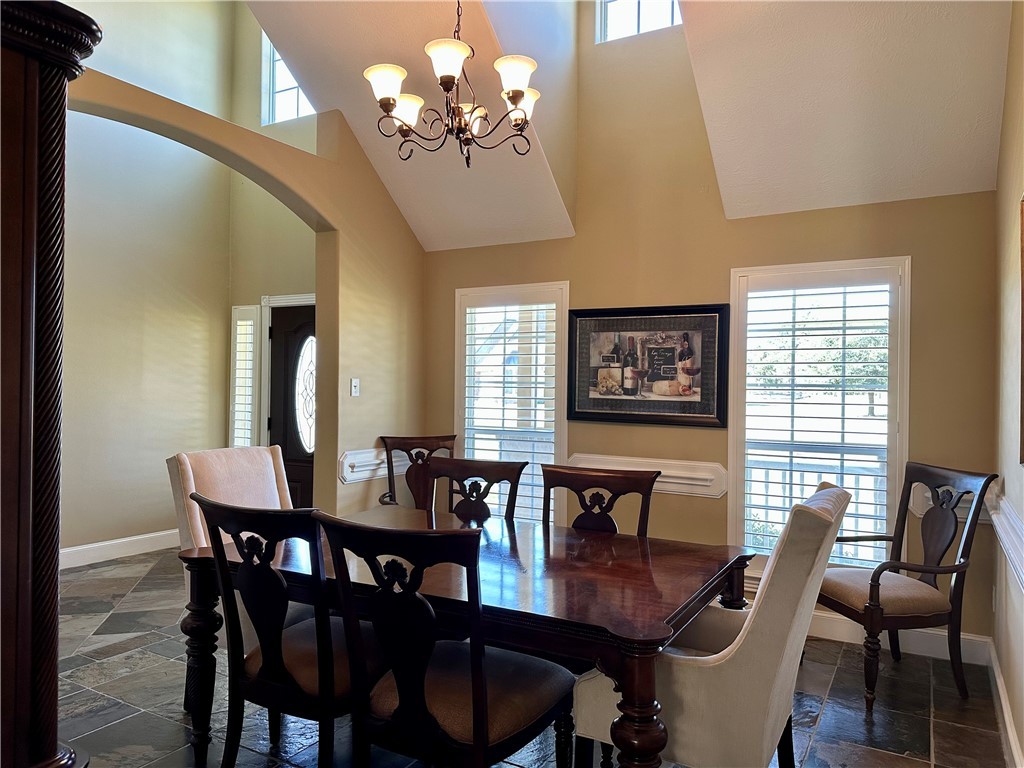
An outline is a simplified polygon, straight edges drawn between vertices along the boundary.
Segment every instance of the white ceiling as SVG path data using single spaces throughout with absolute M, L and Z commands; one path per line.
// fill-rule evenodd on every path
M 1011 8 L 1009 2 L 686 2 L 683 6 L 684 27 L 726 216 L 736 218 L 995 189 Z
M 441 108 L 444 100 L 422 46 L 431 39 L 451 36 L 455 21 L 455 2 L 424 0 L 416 2 L 249 2 L 249 6 L 318 111 L 340 110 L 416 236 L 427 251 L 570 237 L 575 232 L 541 145 L 545 122 L 557 119 L 557 110 L 545 106 L 558 104 L 560 83 L 553 66 L 566 52 L 552 50 L 553 61 L 544 60 L 544 45 L 532 50 L 501 50 L 498 40 L 518 40 L 517 27 L 533 24 L 528 14 L 545 12 L 543 3 L 524 3 L 514 18 L 510 13 L 493 13 L 490 21 L 480 0 L 465 1 L 461 37 L 475 49 L 475 58 L 466 66 L 479 100 L 495 115 L 503 115 L 499 78 L 491 64 L 504 53 L 523 53 L 538 59 L 539 67 L 531 83 L 543 93 L 527 133 L 533 143 L 529 154 L 521 158 L 507 145 L 492 151 L 473 151 L 471 169 L 467 169 L 452 140 L 434 155 L 417 148 L 410 160 L 402 162 L 397 155 L 398 138 L 386 139 L 378 133 L 377 122 L 381 113 L 361 72 L 369 65 L 386 62 L 400 65 L 410 73 L 402 89 L 425 98 L 427 107 Z M 552 17 L 549 12 L 542 23 L 550 28 Z
M 989 190 L 995 188 L 1010 16 L 1010 2 L 683 2 L 683 25 L 727 219 Z M 557 0 L 465 0 L 462 33 L 477 53 L 467 67 L 481 101 L 494 112 L 498 109 L 500 84 L 491 62 L 503 53 L 527 53 L 540 61 L 533 83 L 543 92 L 529 134 L 534 143 L 529 156 L 519 157 L 508 148 L 473 154 L 473 168 L 467 170 L 453 145 L 433 154 L 418 149 L 407 163 L 397 158 L 397 141 L 377 134 L 378 108 L 361 71 L 375 62 L 398 63 L 410 72 L 404 87 L 437 108 L 443 101 L 422 46 L 431 38 L 451 36 L 455 9 L 451 0 L 313 2 L 280 0 L 248 4 L 319 111 L 339 109 L 426 251 L 571 237 L 573 226 L 541 144 L 546 133 L 555 154 L 574 151 L 575 117 L 555 105 L 576 103 L 573 5 Z M 563 187 L 576 179 L 558 178 Z

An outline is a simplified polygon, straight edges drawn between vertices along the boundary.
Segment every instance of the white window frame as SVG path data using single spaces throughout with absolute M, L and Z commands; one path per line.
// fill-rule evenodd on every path
M 902 256 L 756 267 L 735 268 L 731 270 L 731 323 L 730 358 L 733 362 L 729 392 L 730 425 L 728 439 L 730 490 L 728 498 L 728 542 L 742 546 L 744 540 L 745 458 L 745 422 L 747 297 L 749 278 L 756 277 L 759 283 L 757 290 L 763 290 L 768 281 L 776 282 L 779 289 L 810 287 L 843 284 L 835 279 L 844 271 L 862 274 L 869 270 L 879 270 L 880 282 L 893 284 L 895 311 L 890 312 L 890 378 L 895 378 L 894 393 L 889 405 L 890 420 L 895 419 L 896 425 L 890 433 L 887 449 L 890 471 L 887 487 L 887 531 L 891 534 L 901 492 L 907 457 L 909 417 L 910 337 L 910 256 Z M 758 576 L 766 559 L 758 555 L 750 570 L 752 576 Z
M 466 389 L 466 309 L 478 307 L 524 305 L 551 303 L 555 304 L 556 328 L 555 353 L 555 400 L 554 455 L 556 464 L 565 464 L 567 460 L 567 428 L 565 391 L 567 376 L 567 357 L 569 282 L 556 282 L 456 289 L 455 314 L 455 343 L 454 432 L 458 435 L 455 455 L 464 456 L 464 437 L 466 413 L 465 393 Z M 565 525 L 565 506 L 556 492 L 553 517 L 555 525 Z
M 266 33 L 262 32 L 261 43 L 261 127 L 310 116 L 301 114 L 298 108 L 296 117 L 285 120 L 279 120 L 275 112 L 276 81 L 274 63 L 276 50 Z M 299 95 L 308 102 L 308 100 L 300 86 L 296 86 Z M 278 58 L 283 59 L 278 52 Z M 297 104 L 301 106 L 301 101 Z
M 596 28 L 595 37 L 597 44 L 608 43 L 613 43 L 619 40 L 624 40 L 644 34 L 670 28 L 683 24 L 681 4 L 680 0 L 672 0 L 673 7 L 672 18 L 678 20 L 666 27 L 660 27 L 643 31 L 639 31 L 639 22 L 640 0 L 634 0 L 637 4 L 637 31 L 625 36 L 608 39 L 607 34 L 607 0 L 595 0 L 596 10 Z

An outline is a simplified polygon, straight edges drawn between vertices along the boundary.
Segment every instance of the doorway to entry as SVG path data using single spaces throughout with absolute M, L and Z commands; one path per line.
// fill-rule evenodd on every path
M 316 340 L 315 331 L 315 305 L 299 306 L 277 306 L 272 308 L 269 332 L 269 387 L 267 427 L 269 444 L 279 445 L 282 450 L 292 503 L 296 507 L 311 507 L 313 503 L 313 464 L 315 445 Z

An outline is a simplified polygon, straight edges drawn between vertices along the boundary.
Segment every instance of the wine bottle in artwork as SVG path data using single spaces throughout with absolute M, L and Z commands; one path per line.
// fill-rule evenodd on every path
M 623 359 L 623 384 L 622 386 L 623 394 L 627 396 L 635 396 L 638 392 L 638 380 L 635 374 L 635 370 L 638 366 L 639 362 L 635 344 L 635 337 L 630 336 L 627 340 L 628 346 L 627 351 Z
M 617 363 L 622 359 L 622 352 L 620 342 L 620 335 L 617 331 L 614 336 L 614 343 L 610 351 L 610 355 L 613 355 L 615 358 L 614 362 Z

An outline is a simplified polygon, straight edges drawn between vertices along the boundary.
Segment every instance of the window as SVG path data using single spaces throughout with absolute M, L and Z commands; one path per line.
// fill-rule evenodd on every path
M 229 446 L 240 447 L 258 444 L 256 421 L 257 417 L 256 398 L 259 348 L 255 341 L 260 319 L 258 306 L 238 306 L 232 308 L 232 331 L 230 353 L 230 391 L 229 395 L 230 411 Z
M 602 43 L 680 24 L 682 20 L 681 11 L 677 0 L 598 0 L 598 41 Z
M 459 435 L 458 452 L 466 458 L 530 462 L 520 482 L 516 507 L 517 517 L 541 517 L 543 483 L 540 464 L 565 462 L 565 353 L 568 294 L 568 283 L 541 284 L 458 290 L 456 296 L 457 317 L 455 430 Z M 504 503 L 505 486 L 501 487 L 496 503 Z
M 853 497 L 843 520 L 841 534 L 884 533 L 891 528 L 900 491 L 906 448 L 905 435 L 901 433 L 901 414 L 906 412 L 909 317 L 909 258 L 732 270 L 732 302 L 736 323 L 731 355 L 737 364 L 732 384 L 730 410 L 735 419 L 730 435 L 732 490 L 730 497 L 730 540 L 767 553 L 772 549 L 786 521 L 790 506 L 808 497 L 821 480 L 843 486 Z M 885 542 L 865 544 L 836 544 L 831 561 L 860 566 L 886 560 Z
M 262 125 L 281 122 L 316 113 L 316 111 L 307 99 L 282 58 L 264 33 L 263 37 L 264 67 L 264 104 Z

